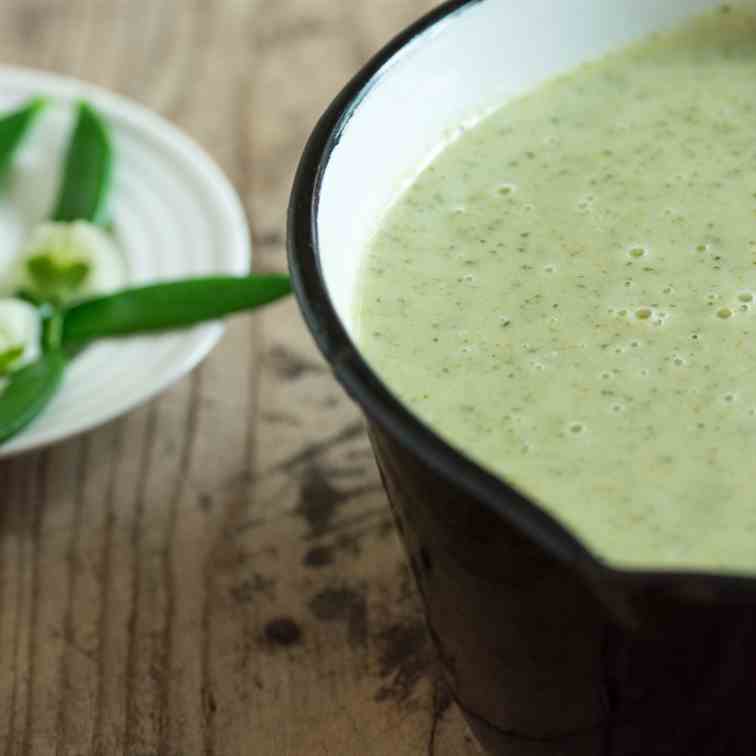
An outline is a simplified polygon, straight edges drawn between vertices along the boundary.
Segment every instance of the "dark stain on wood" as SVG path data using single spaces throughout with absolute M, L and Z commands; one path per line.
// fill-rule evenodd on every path
M 271 620 L 264 626 L 264 637 L 267 642 L 273 646 L 286 647 L 291 647 L 300 644 L 302 640 L 302 631 L 299 625 L 293 619 L 286 617 L 282 617 Z
M 261 595 L 270 600 L 275 599 L 275 593 L 276 581 L 258 573 L 254 573 L 251 577 L 244 580 L 238 585 L 232 588 L 230 591 L 232 598 L 239 604 L 249 604 L 254 602 L 257 597 Z
M 308 525 L 307 539 L 316 539 L 339 530 L 351 529 L 364 519 L 372 519 L 379 513 L 373 512 L 363 513 L 355 518 L 349 518 L 337 526 L 334 522 L 335 515 L 342 504 L 368 494 L 382 490 L 381 486 L 372 484 L 358 486 L 345 490 L 339 489 L 332 485 L 328 477 L 318 465 L 311 465 L 306 472 L 301 483 L 299 503 L 295 511 L 304 518 Z M 384 519 L 379 527 L 379 533 L 384 534 L 386 519 Z M 343 542 L 335 544 L 339 549 L 352 544 Z M 354 532 L 351 536 L 352 541 L 360 536 Z M 358 547 L 355 553 L 359 553 Z
M 309 374 L 318 374 L 326 372 L 326 368 L 321 363 L 303 358 L 294 352 L 279 345 L 272 348 L 268 355 L 268 359 L 274 372 L 282 379 L 288 381 L 295 381 Z
M 306 567 L 318 569 L 331 565 L 333 563 L 334 559 L 332 550 L 328 547 L 320 546 L 322 547 L 314 547 L 308 550 L 304 556 L 303 563 Z
M 363 647 L 367 641 L 367 607 L 364 592 L 345 586 L 327 588 L 316 594 L 309 602 L 309 607 L 314 616 L 321 621 L 346 623 L 348 630 L 348 639 L 351 647 Z
M 211 714 L 215 714 L 218 708 L 216 699 L 212 691 L 207 687 L 203 685 L 202 692 L 202 696 L 203 704 L 206 710 Z
M 362 554 L 362 540 L 366 534 L 364 530 L 361 532 L 354 532 L 350 533 L 346 532 L 339 534 L 335 540 L 334 546 L 339 552 L 344 553 L 356 558 Z
M 381 518 L 378 522 L 374 522 L 382 513 L 374 511 L 368 512 L 358 518 L 353 518 L 352 522 L 347 523 L 340 527 L 338 534 L 335 538 L 333 546 L 338 551 L 357 557 L 362 554 L 364 541 L 369 537 L 374 536 L 382 537 L 385 525 L 385 519 Z M 367 521 L 362 527 L 359 523 Z M 338 530 L 334 527 L 332 532 Z
M 432 666 L 432 655 L 425 626 L 420 619 L 397 624 L 387 629 L 378 636 L 378 640 L 382 647 L 379 672 L 383 682 L 380 688 L 375 695 L 375 700 L 379 702 L 389 701 L 404 704 L 410 699 L 417 685 L 429 672 Z
M 321 442 L 310 444 L 303 450 L 289 457 L 262 473 L 260 477 L 281 471 L 288 471 L 312 462 L 327 452 L 364 435 L 364 424 L 361 420 L 347 425 L 329 438 Z
M 305 519 L 309 527 L 309 537 L 318 537 L 327 533 L 331 526 L 339 503 L 343 498 L 343 494 L 331 485 L 319 466 L 313 465 L 307 471 L 300 487 L 300 500 L 296 511 Z
M 284 238 L 282 233 L 277 229 L 269 229 L 255 235 L 255 246 L 258 248 L 274 247 L 279 248 L 284 244 Z

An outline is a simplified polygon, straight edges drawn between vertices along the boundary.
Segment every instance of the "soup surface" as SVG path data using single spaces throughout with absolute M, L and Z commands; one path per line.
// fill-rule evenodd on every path
M 601 556 L 619 564 L 756 572 L 756 3 L 720 10 L 575 70 L 506 105 L 447 147 L 389 210 L 372 243 L 362 274 L 357 321 L 363 351 L 397 394 L 452 443 L 520 489 L 569 526 Z

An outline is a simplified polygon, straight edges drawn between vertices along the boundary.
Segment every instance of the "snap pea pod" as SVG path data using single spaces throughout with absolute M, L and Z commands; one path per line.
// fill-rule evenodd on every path
M 48 404 L 57 391 L 63 376 L 67 360 L 65 353 L 60 348 L 48 352 L 35 362 L 11 374 L 4 390 L 0 395 L 0 443 L 4 442 L 28 425 Z
M 114 294 L 93 299 L 69 307 L 63 311 L 62 342 L 64 346 L 77 346 L 95 339 L 158 331 L 189 326 L 200 322 L 221 318 L 232 313 L 255 308 L 272 302 L 290 293 L 291 289 L 288 276 L 279 274 L 240 277 L 232 276 L 218 276 L 163 283 L 128 289 Z
M 92 106 L 84 102 L 79 104 L 76 124 L 66 153 L 62 182 L 52 220 L 58 222 L 87 221 L 94 224 L 103 225 L 107 223 L 107 201 L 111 181 L 113 158 L 113 148 L 108 126 Z
M 13 157 L 39 112 L 44 108 L 46 103 L 43 98 L 36 98 L 17 110 L 0 118 L 0 178 L 6 173 Z

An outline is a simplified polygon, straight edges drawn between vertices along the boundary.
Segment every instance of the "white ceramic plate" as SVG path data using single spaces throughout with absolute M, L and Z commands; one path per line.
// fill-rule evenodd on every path
M 42 114 L 14 163 L 9 183 L 0 197 L 0 275 L 31 228 L 49 214 L 58 186 L 61 162 L 72 120 L 72 103 L 84 98 L 94 105 L 111 123 L 116 154 L 113 190 L 110 206 L 117 239 L 126 260 L 130 284 L 216 273 L 245 274 L 250 266 L 249 232 L 239 197 L 217 166 L 202 149 L 164 120 L 136 104 L 91 85 L 45 73 L 0 66 L 0 111 L 6 111 L 31 96 L 43 94 L 54 99 L 54 105 Z M 0 448 L 0 458 L 48 445 L 111 420 L 151 398 L 196 366 L 221 337 L 223 325 L 215 323 L 155 337 L 141 337 L 98 343 L 77 358 L 69 368 L 62 389 L 45 412 L 22 433 Z

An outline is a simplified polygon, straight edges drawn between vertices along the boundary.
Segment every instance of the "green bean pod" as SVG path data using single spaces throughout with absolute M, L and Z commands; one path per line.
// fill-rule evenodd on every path
M 107 203 L 111 182 L 113 159 L 113 148 L 108 126 L 93 107 L 86 103 L 79 103 L 76 123 L 66 154 L 61 186 L 51 220 L 58 222 L 87 221 L 94 224 L 107 225 Z
M 12 159 L 39 113 L 46 106 L 46 101 L 42 98 L 35 98 L 22 107 L 0 118 L 0 177 L 4 176 L 9 169 Z
M 218 276 L 163 283 L 123 290 L 112 295 L 96 298 L 68 307 L 63 313 L 62 339 L 64 346 L 77 345 L 101 338 L 159 331 L 189 326 L 205 321 L 221 318 L 232 313 L 252 309 L 272 302 L 290 293 L 291 289 L 288 275 L 270 274 L 244 277 Z
M 66 354 L 61 350 L 54 350 L 46 353 L 38 360 L 10 375 L 4 390 L 0 395 L 0 443 L 4 442 L 24 428 L 41 413 L 55 394 L 62 380 L 67 362 Z

